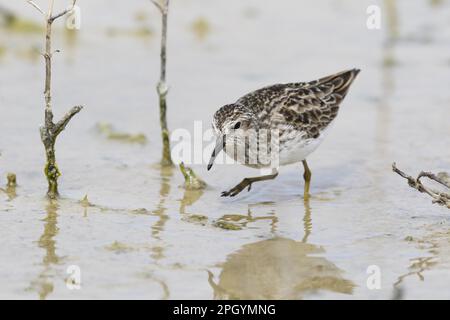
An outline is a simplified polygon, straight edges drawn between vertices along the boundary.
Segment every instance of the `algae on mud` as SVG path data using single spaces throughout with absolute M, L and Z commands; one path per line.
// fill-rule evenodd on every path
M 184 188 L 188 190 L 201 190 L 206 188 L 206 183 L 198 177 L 190 167 L 186 167 L 182 161 L 179 166 L 180 170 L 183 175 L 184 179 Z
M 16 174 L 12 173 L 8 173 L 7 176 L 7 180 L 6 187 L 5 189 L 1 188 L 0 187 L 0 192 L 1 192 L 5 193 L 10 201 L 17 197 L 17 193 L 16 191 L 17 185 L 17 181 Z
M 122 142 L 143 144 L 147 143 L 147 137 L 143 134 L 141 133 L 133 134 L 122 132 L 116 131 L 112 125 L 108 123 L 98 123 L 97 126 L 97 130 L 108 139 L 110 140 L 114 140 Z
M 32 20 L 25 19 L 18 16 L 12 12 L 7 10 L 0 7 L 0 25 L 4 28 L 9 32 L 23 33 L 28 34 L 41 34 L 46 30 L 41 25 Z

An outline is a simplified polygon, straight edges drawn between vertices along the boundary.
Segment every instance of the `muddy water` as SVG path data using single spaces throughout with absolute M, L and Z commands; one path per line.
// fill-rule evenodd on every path
M 50 204 L 44 197 L 46 185 L 42 172 L 44 155 L 37 129 L 43 118 L 43 64 L 32 48 L 41 48 L 42 34 L 0 29 L 0 176 L 12 171 L 17 174 L 19 187 L 0 191 L 0 298 L 52 299 L 111 298 L 168 299 L 251 298 L 340 298 L 450 298 L 450 257 L 449 212 L 408 187 L 405 181 L 391 172 L 391 162 L 414 175 L 421 170 L 450 171 L 450 129 L 448 113 L 450 102 L 450 3 L 446 1 L 320 1 L 314 6 L 298 0 L 259 1 L 173 1 L 169 38 L 169 128 L 186 128 L 193 133 L 194 121 L 202 121 L 205 131 L 215 110 L 251 90 L 271 83 L 309 80 L 350 67 L 358 67 L 363 70 L 352 89 L 327 140 L 309 159 L 313 174 L 312 199 L 304 202 L 301 167 L 287 166 L 276 180 L 254 186 L 251 192 L 230 200 L 219 198 L 220 192 L 256 172 L 239 166 L 219 165 L 207 172 L 204 165 L 192 166 L 210 187 L 203 191 L 184 191 L 182 174 L 177 170 L 163 170 L 156 165 L 161 153 L 155 84 L 158 78 L 159 14 L 145 1 L 80 1 L 83 11 L 82 30 L 75 35 L 56 29 L 54 44 L 63 51 L 54 58 L 54 107 L 57 118 L 71 106 L 82 103 L 86 107 L 59 138 L 57 149 L 62 199 Z M 117 131 L 147 135 L 147 143 L 130 143 L 109 139 L 98 132 L 97 123 L 111 123 Z M 366 8 L 375 2 L 384 8 L 382 30 L 366 29 Z M 1 5 L 30 20 L 40 22 L 36 11 L 19 1 L 1 1 Z M 381 273 L 381 289 L 370 290 L 366 285 L 368 266 L 377 265 Z M 81 290 L 67 289 L 68 267 L 74 265 L 81 269 Z

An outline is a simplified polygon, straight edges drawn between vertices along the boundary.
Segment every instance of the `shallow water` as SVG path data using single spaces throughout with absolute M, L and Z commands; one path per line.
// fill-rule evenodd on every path
M 157 165 L 161 151 L 156 90 L 159 67 L 159 15 L 147 1 L 79 1 L 83 11 L 83 28 L 74 36 L 55 29 L 54 46 L 63 50 L 54 60 L 53 95 L 56 118 L 76 103 L 86 106 L 58 139 L 57 160 L 63 175 L 60 179 L 61 200 L 50 204 L 44 197 L 46 182 L 43 177 L 44 155 L 37 129 L 43 118 L 43 62 L 30 49 L 42 45 L 42 35 L 0 29 L 0 141 L 0 175 L 15 171 L 19 185 L 16 190 L 0 191 L 0 298 L 53 299 L 107 298 L 170 299 L 251 298 L 336 299 L 450 298 L 450 212 L 412 189 L 390 169 L 393 162 L 413 176 L 421 170 L 450 171 L 449 85 L 450 81 L 450 1 L 320 1 L 313 7 L 305 1 L 174 0 L 170 19 L 168 77 L 170 85 L 168 118 L 170 129 L 183 128 L 193 131 L 195 121 L 202 121 L 205 131 L 215 110 L 247 92 L 271 83 L 310 80 L 351 67 L 362 68 L 328 137 L 309 159 L 313 174 L 312 199 L 304 202 L 301 165 L 285 167 L 276 180 L 255 185 L 251 192 L 232 199 L 221 199 L 219 193 L 256 172 L 239 166 L 217 165 L 208 173 L 205 165 L 192 166 L 210 187 L 203 191 L 184 191 L 182 174 L 177 170 L 161 170 Z M 107 139 L 97 131 L 97 123 L 110 123 L 121 132 L 144 133 L 149 141 L 145 144 L 132 144 Z M 384 7 L 383 28 L 371 31 L 366 28 L 366 7 L 375 2 Z M 38 14 L 23 2 L 0 1 L 0 5 L 39 23 Z M 68 266 L 81 267 L 81 290 L 69 290 L 66 284 Z M 367 268 L 373 264 L 381 269 L 381 289 L 371 290 L 367 286 Z

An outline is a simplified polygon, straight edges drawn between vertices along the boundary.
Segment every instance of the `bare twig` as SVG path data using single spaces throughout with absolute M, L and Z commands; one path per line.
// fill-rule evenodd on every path
M 434 174 L 429 172 L 421 172 L 418 177 L 418 180 L 423 177 L 426 177 L 437 182 L 442 185 L 450 189 L 450 182 L 447 174 L 441 173 L 437 175 Z M 445 175 L 446 177 L 443 176 Z
M 61 120 L 56 123 L 54 127 L 54 135 L 57 136 L 63 131 L 71 119 L 78 113 L 83 109 L 83 106 L 75 106 L 66 113 Z
M 26 1 L 41 13 L 41 14 L 45 16 L 46 14 L 34 1 L 30 0 Z
M 55 145 L 58 135 L 62 132 L 73 117 L 82 110 L 82 106 L 76 106 L 67 112 L 61 120 L 56 123 L 53 122 L 52 101 L 51 91 L 52 69 L 52 57 L 54 52 L 60 52 L 57 50 L 52 52 L 52 25 L 54 21 L 72 11 L 76 3 L 76 0 L 72 0 L 72 4 L 71 8 L 65 10 L 53 16 L 54 0 L 49 0 L 49 9 L 47 13 L 45 13 L 32 1 L 27 1 L 33 6 L 46 16 L 46 26 L 45 49 L 43 55 L 45 62 L 45 88 L 44 92 L 45 100 L 45 124 L 40 128 L 41 138 L 45 148 L 47 161 L 44 171 L 48 182 L 48 190 L 47 195 L 51 198 L 56 198 L 58 195 L 58 185 L 57 181 L 60 173 L 56 163 L 55 150 Z
M 69 8 L 59 13 L 54 16 L 51 16 L 50 20 L 52 21 L 52 22 L 61 17 L 66 15 L 67 13 L 71 12 L 74 8 L 76 4 L 77 0 L 73 0 L 71 8 Z
M 393 171 L 400 175 L 400 176 L 408 180 L 408 185 L 422 193 L 426 193 L 433 198 L 433 203 L 437 203 L 450 209 L 450 193 L 446 193 L 431 189 L 427 187 L 421 182 L 421 178 L 425 177 L 437 182 L 446 187 L 450 189 L 450 183 L 447 178 L 446 179 L 442 173 L 437 175 L 427 172 L 421 172 L 416 179 L 408 175 L 402 171 L 398 169 L 395 163 L 393 163 L 392 166 Z
M 52 17 L 54 5 L 54 0 L 50 0 L 49 5 L 49 9 L 47 15 L 49 20 Z
M 160 14 L 164 14 L 164 7 L 156 0 L 150 0 L 159 10 L 162 13 Z
M 162 135 L 163 147 L 162 159 L 161 164 L 164 166 L 172 166 L 173 164 L 171 157 L 170 150 L 169 129 L 168 131 L 166 112 L 167 114 L 167 103 L 166 98 L 168 91 L 168 87 L 166 83 L 166 75 L 167 53 L 167 28 L 169 5 L 169 0 L 164 0 L 164 3 L 162 4 L 156 0 L 151 0 L 154 5 L 158 8 L 161 13 L 162 17 L 161 51 L 160 55 L 161 61 L 160 79 L 157 87 L 157 91 L 159 96 L 160 114 L 160 122 Z

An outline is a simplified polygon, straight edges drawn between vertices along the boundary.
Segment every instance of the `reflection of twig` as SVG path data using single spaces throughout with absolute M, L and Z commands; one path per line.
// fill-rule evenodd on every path
M 58 213 L 59 207 L 58 203 L 51 199 L 46 207 L 46 217 L 44 220 L 44 230 L 38 241 L 38 246 L 46 251 L 42 261 L 42 265 L 44 268 L 39 275 L 37 280 L 32 281 L 30 289 L 37 289 L 40 300 L 45 300 L 54 290 L 52 271 L 52 265 L 56 265 L 60 262 L 60 258 L 56 252 L 56 237 L 59 230 L 57 224 Z
M 151 228 L 152 230 L 151 234 L 152 238 L 156 241 L 162 241 L 160 235 L 164 228 L 166 223 L 169 219 L 169 215 L 166 214 L 167 209 L 165 205 L 166 200 L 170 193 L 171 186 L 170 185 L 170 180 L 173 174 L 172 167 L 167 167 L 161 166 L 161 185 L 159 194 L 160 200 L 158 204 L 156 209 L 152 211 L 152 215 L 157 216 L 159 219 L 153 224 Z M 157 261 L 161 259 L 164 255 L 163 253 L 164 247 L 155 246 L 152 250 L 153 252 L 153 258 Z
M 397 168 L 395 163 L 393 163 L 392 168 L 394 172 L 395 172 L 404 178 L 407 179 L 409 186 L 417 190 L 422 193 L 426 193 L 433 198 L 433 203 L 437 203 L 450 209 L 450 194 L 448 193 L 440 192 L 429 188 L 423 185 L 421 181 L 421 178 L 425 177 L 438 183 L 450 189 L 450 182 L 447 174 L 443 173 L 436 175 L 432 173 L 426 172 L 421 172 L 416 179 L 408 175 Z
M 170 193 L 171 186 L 170 183 L 173 174 L 172 167 L 167 167 L 161 166 L 161 186 L 159 194 L 160 196 L 160 200 L 156 209 L 151 213 L 155 216 L 160 217 L 151 227 L 151 236 L 155 242 L 158 242 L 162 245 L 156 245 L 152 246 L 152 257 L 155 261 L 155 264 L 158 264 L 160 260 L 164 257 L 164 253 L 165 247 L 161 234 L 164 230 L 165 225 L 169 218 L 166 212 L 167 208 L 165 207 L 165 203 Z M 163 299 L 169 299 L 170 295 L 170 290 L 166 283 L 162 280 L 157 279 L 156 277 L 151 277 L 156 281 L 160 283 L 163 289 L 164 293 Z

